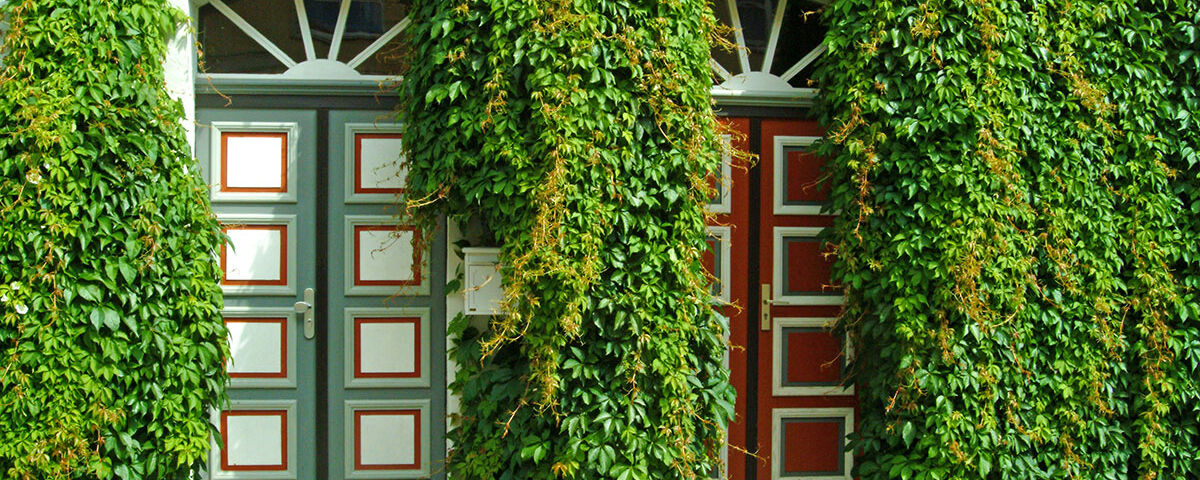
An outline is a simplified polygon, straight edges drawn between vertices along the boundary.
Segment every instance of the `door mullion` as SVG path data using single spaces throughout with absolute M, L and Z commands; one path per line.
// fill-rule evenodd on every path
M 316 340 L 317 353 L 315 370 L 316 374 L 316 424 L 315 428 L 316 440 L 316 479 L 328 479 L 330 449 L 329 440 L 328 403 L 329 324 L 334 313 L 331 309 L 328 277 L 329 225 L 329 173 L 331 161 L 328 142 L 329 134 L 329 109 L 317 109 L 317 139 L 316 176 L 318 180 L 315 185 L 316 207 L 315 213 L 316 223 L 315 255 L 317 295 L 319 320 L 316 326 L 317 333 Z
M 750 321 L 746 322 L 747 334 L 747 384 L 744 393 L 747 398 L 747 427 L 746 438 L 748 449 L 753 451 L 760 445 L 757 421 L 758 416 L 759 342 L 760 292 L 756 281 L 760 277 L 761 261 L 760 243 L 761 227 L 761 199 L 762 171 L 760 163 L 754 163 L 749 172 L 749 200 L 750 210 L 748 231 L 750 240 L 746 243 L 749 249 L 747 278 L 754 282 L 748 290 L 747 308 Z M 761 158 L 761 118 L 751 117 L 748 135 L 748 145 L 750 152 L 757 158 Z M 757 457 L 746 455 L 746 480 L 757 480 Z

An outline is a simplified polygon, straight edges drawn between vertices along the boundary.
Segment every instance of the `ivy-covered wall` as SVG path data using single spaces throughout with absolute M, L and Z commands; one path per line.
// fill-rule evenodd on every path
M 182 108 L 165 90 L 162 66 L 166 40 L 173 37 L 183 17 L 164 0 L 81 1 L 65 0 L 13 0 L 0 11 L 12 27 L 3 44 L 6 56 L 0 74 L 0 477 L 25 479 L 184 478 L 206 460 L 210 441 L 209 411 L 224 399 L 226 332 L 219 311 L 222 302 L 214 253 L 223 239 L 181 124 Z
M 1169 147 L 1164 159 L 1175 175 L 1170 186 L 1180 201 L 1176 228 L 1183 241 L 1171 257 L 1170 264 L 1180 286 L 1182 307 L 1171 323 L 1171 331 L 1166 340 L 1171 350 L 1170 363 L 1163 370 L 1166 411 L 1159 410 L 1165 433 L 1155 439 L 1161 441 L 1154 450 L 1163 454 L 1161 478 L 1192 476 L 1200 477 L 1200 401 L 1200 3 L 1193 0 L 1166 5 L 1153 16 L 1160 28 L 1155 39 L 1162 49 L 1154 59 L 1163 69 L 1164 78 L 1171 80 L 1160 85 L 1167 102 L 1162 105 L 1160 134 Z M 1159 459 L 1152 457 L 1150 467 L 1142 470 L 1153 472 Z M 1150 377 L 1150 381 L 1159 382 L 1159 378 Z
M 667 479 L 705 477 L 715 467 L 735 396 L 722 363 L 726 325 L 713 311 L 707 276 L 699 263 L 706 239 L 704 204 L 711 192 L 705 180 L 720 164 L 709 91 L 708 34 L 714 23 L 705 1 L 441 0 L 417 3 L 410 37 L 411 57 L 401 88 L 408 167 L 408 195 L 418 217 L 446 213 L 459 220 L 478 219 L 502 247 L 508 316 L 494 318 L 487 332 L 479 332 L 461 316 L 449 327 L 459 344 L 452 354 L 460 367 L 452 387 L 465 406 L 449 434 L 453 447 L 445 469 L 456 478 L 539 479 L 566 478 Z
M 1193 0 L 1140 1 L 844 0 L 827 6 L 828 52 L 820 75 L 834 208 L 841 212 L 829 239 L 838 256 L 835 275 L 846 288 L 847 306 L 841 323 L 858 347 L 852 373 L 862 405 L 856 438 L 861 478 L 998 478 L 1175 479 L 1200 477 L 1200 303 L 1197 298 L 1200 159 L 1198 27 L 1200 4 Z

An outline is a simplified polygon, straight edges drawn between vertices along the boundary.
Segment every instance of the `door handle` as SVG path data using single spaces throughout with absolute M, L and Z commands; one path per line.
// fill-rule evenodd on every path
M 771 284 L 767 283 L 761 284 L 760 297 L 760 327 L 762 331 L 770 331 L 772 326 L 771 315 L 771 305 L 776 303 L 771 298 L 772 293 Z
M 770 283 L 761 284 L 760 297 L 760 327 L 762 331 L 770 331 L 773 325 L 771 313 L 771 307 L 774 305 L 789 305 L 790 303 L 786 301 L 772 300 L 772 289 Z
M 303 322 L 304 334 L 306 339 L 313 339 L 315 335 L 315 310 L 314 306 L 315 300 L 315 292 L 313 288 L 306 288 L 304 291 L 304 301 L 295 302 L 294 307 L 294 312 L 303 314 Z

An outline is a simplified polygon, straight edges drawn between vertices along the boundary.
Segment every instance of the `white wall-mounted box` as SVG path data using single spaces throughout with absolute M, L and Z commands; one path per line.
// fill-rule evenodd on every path
M 501 306 L 504 294 L 502 286 L 503 284 L 499 259 L 500 248 L 488 247 L 469 247 L 462 249 L 464 256 L 464 290 L 465 314 L 470 315 L 494 315 L 506 313 L 501 310 Z

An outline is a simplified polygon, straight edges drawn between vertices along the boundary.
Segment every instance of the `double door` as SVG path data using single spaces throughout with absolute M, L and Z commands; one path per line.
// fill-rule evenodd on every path
M 730 427 L 730 444 L 738 448 L 727 449 L 727 479 L 784 480 L 789 479 L 852 480 L 853 454 L 846 450 L 846 438 L 855 429 L 855 388 L 845 380 L 846 363 L 853 352 L 846 339 L 833 334 L 830 328 L 843 303 L 839 289 L 831 286 L 830 259 L 820 243 L 820 232 L 832 224 L 833 217 L 820 210 L 828 195 L 822 179 L 824 162 L 811 151 L 823 133 L 814 121 L 771 118 L 726 118 L 737 134 L 730 139 L 733 147 L 759 155 L 759 162 L 750 169 L 725 166 L 719 195 L 709 206 L 718 221 L 710 227 L 709 267 L 718 280 L 713 293 L 741 307 L 727 307 L 733 346 L 729 356 L 732 382 L 738 390 L 737 419 Z
M 374 479 L 437 478 L 445 451 L 444 228 L 427 231 L 396 219 L 396 195 L 404 191 L 405 172 L 399 168 L 401 132 L 386 111 L 223 109 L 198 110 L 197 154 L 208 182 L 213 208 L 231 242 L 217 253 L 224 275 L 225 306 L 223 312 L 230 334 L 230 403 L 212 416 L 221 434 L 213 448 L 208 475 L 213 479 Z

